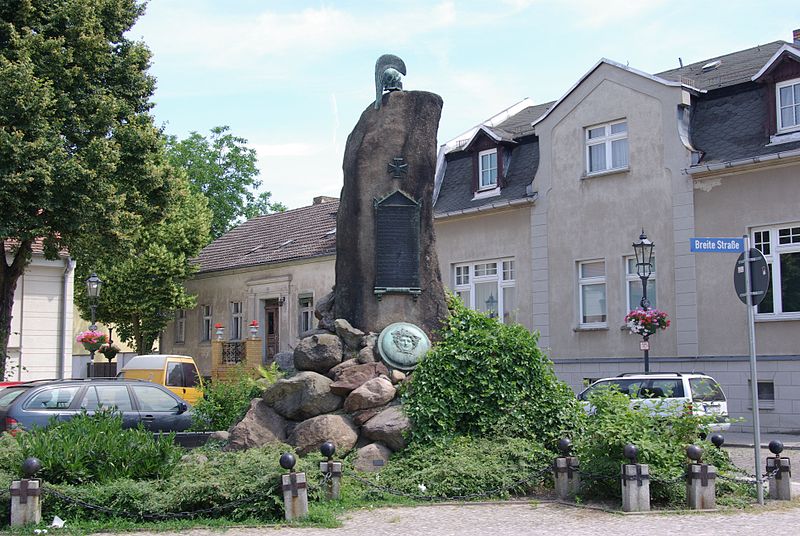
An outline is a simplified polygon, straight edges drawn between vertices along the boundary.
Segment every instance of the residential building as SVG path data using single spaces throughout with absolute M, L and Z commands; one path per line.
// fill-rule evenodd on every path
M 317 301 L 330 292 L 334 283 L 337 199 L 321 196 L 314 199 L 314 205 L 251 219 L 234 228 L 204 248 L 198 257 L 199 271 L 186 285 L 189 292 L 197 296 L 197 308 L 177 312 L 175 320 L 165 331 L 161 339 L 162 352 L 193 355 L 202 375 L 211 375 L 211 341 L 219 335 L 227 341 L 243 341 L 248 335 L 248 325 L 255 319 L 259 324 L 258 335 L 262 340 L 262 355 L 265 363 L 277 353 L 294 349 L 301 333 L 315 327 L 314 308 Z
M 442 147 L 435 213 L 441 270 L 449 285 L 477 310 L 489 310 L 472 278 L 477 271 L 486 276 L 486 265 L 514 257 L 517 321 L 540 333 L 540 344 L 550 352 L 558 374 L 577 390 L 595 378 L 643 369 L 638 337 L 631 336 L 622 321 L 642 296 L 632 245 L 643 229 L 656 245 L 656 269 L 648 284 L 648 296 L 655 307 L 667 311 L 673 321 L 670 328 L 650 338 L 652 371 L 702 371 L 717 377 L 728 393 L 731 414 L 749 423 L 747 311 L 732 288 L 735 255 L 691 253 L 688 239 L 699 236 L 737 237 L 745 234 L 766 256 L 774 278 L 768 297 L 756 312 L 762 425 L 765 430 L 799 430 L 797 393 L 800 389 L 800 192 L 800 67 L 797 44 L 778 41 L 656 74 L 646 73 L 609 60 L 601 60 L 555 103 L 515 108 L 500 121 L 495 118 Z M 484 168 L 498 175 L 499 193 L 485 177 Z M 528 184 L 512 191 L 511 183 L 518 177 Z M 525 149 L 537 155 L 523 164 Z M 485 157 L 497 150 L 497 164 Z M 503 184 L 504 169 L 510 181 Z
M 8 349 L 7 380 L 22 381 L 49 378 L 72 378 L 71 348 L 72 344 L 73 294 L 74 261 L 64 252 L 57 260 L 45 260 L 42 241 L 36 240 L 32 246 L 33 252 L 31 261 L 18 281 L 14 296 L 10 339 Z M 13 245 L 5 240 L 4 247 L 7 263 L 11 261 L 9 253 Z

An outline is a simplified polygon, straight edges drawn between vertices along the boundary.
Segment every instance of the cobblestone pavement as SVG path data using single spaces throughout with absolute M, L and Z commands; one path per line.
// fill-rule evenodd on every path
M 343 526 L 335 529 L 278 527 L 250 528 L 237 528 L 226 531 L 193 530 L 176 533 L 158 533 L 157 536 L 248 536 L 276 534 L 282 536 L 374 536 L 391 535 L 414 536 L 485 536 L 556 535 L 560 536 L 583 535 L 660 534 L 723 534 L 727 536 L 747 535 L 794 536 L 800 532 L 800 506 L 796 504 L 781 506 L 769 505 L 766 510 L 753 509 L 746 512 L 624 515 L 574 507 L 553 503 L 507 503 L 456 505 L 443 505 L 401 508 L 386 508 L 353 512 L 343 518 Z M 137 536 L 146 536 L 150 533 L 137 533 Z

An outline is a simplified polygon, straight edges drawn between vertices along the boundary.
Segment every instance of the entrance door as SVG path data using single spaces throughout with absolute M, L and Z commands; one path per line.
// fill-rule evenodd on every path
M 265 333 L 266 355 L 267 363 L 273 361 L 275 356 L 279 350 L 279 307 L 277 303 L 266 302 L 265 307 Z

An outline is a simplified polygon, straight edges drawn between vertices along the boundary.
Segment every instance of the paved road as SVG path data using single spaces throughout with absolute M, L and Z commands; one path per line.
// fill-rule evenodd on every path
M 495 504 L 444 505 L 402 508 L 385 508 L 368 511 L 357 511 L 348 515 L 342 527 L 334 529 L 304 528 L 238 528 L 225 531 L 192 530 L 179 533 L 159 533 L 153 536 L 248 536 L 262 535 L 297 536 L 374 536 L 391 535 L 414 536 L 495 536 L 547 535 L 568 536 L 574 535 L 669 534 L 723 534 L 727 536 L 747 535 L 794 536 L 800 533 L 800 507 L 794 503 L 787 506 L 770 504 L 766 509 L 735 513 L 663 514 L 623 515 L 573 507 L 552 503 L 493 503 Z M 147 532 L 136 536 L 148 536 Z

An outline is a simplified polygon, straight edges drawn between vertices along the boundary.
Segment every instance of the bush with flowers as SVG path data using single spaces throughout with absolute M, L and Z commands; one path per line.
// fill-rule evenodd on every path
M 653 335 L 659 329 L 665 329 L 670 325 L 670 321 L 666 312 L 656 309 L 635 309 L 626 315 L 625 321 L 631 333 L 646 336 Z
M 94 330 L 88 330 L 83 332 L 82 332 L 76 337 L 76 341 L 83 344 L 84 348 L 88 351 L 95 351 L 99 350 L 101 346 L 108 343 L 108 339 L 106 334 L 102 332 Z

